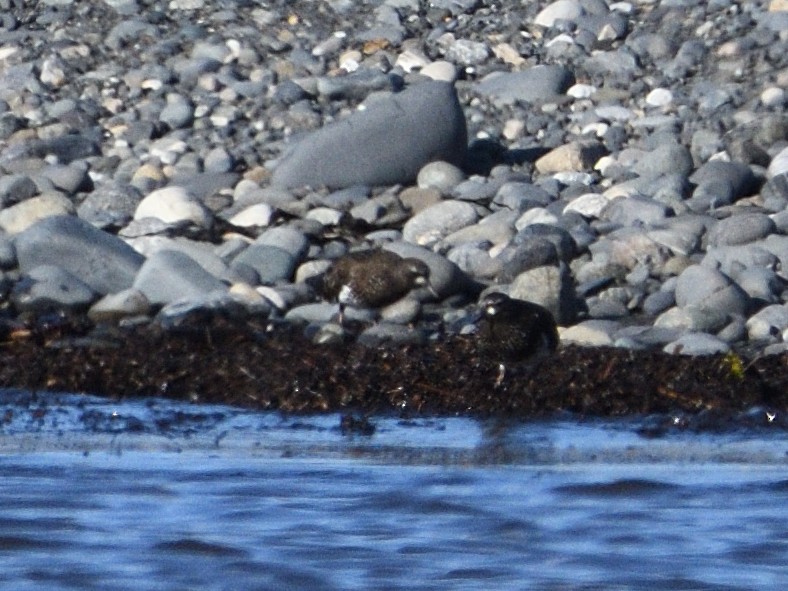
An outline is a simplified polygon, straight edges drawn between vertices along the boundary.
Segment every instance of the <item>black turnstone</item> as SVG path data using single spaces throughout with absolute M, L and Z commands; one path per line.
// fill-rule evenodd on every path
M 345 307 L 380 308 L 395 302 L 406 295 L 414 288 L 429 285 L 429 267 L 421 260 L 414 258 L 403 258 L 392 252 L 380 249 L 370 249 L 349 253 L 336 260 L 323 276 L 323 294 L 328 299 L 338 301 L 340 309 L 339 322 L 343 323 Z
M 545 308 L 535 303 L 511 298 L 502 293 L 494 292 L 486 296 L 480 304 L 482 317 L 479 323 L 479 336 L 481 349 L 499 362 L 499 375 L 496 381 L 496 387 L 502 383 L 505 373 L 505 362 L 517 362 L 541 357 L 556 350 L 559 342 L 559 337 L 556 324 L 552 314 Z

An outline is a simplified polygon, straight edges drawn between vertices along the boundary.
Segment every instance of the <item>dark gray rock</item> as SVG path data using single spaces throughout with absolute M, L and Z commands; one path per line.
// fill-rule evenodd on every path
M 57 188 L 69 195 L 72 195 L 79 191 L 89 191 L 94 186 L 88 174 L 88 167 L 82 162 L 65 165 L 50 165 L 41 170 L 39 174 L 50 181 Z
M 646 197 L 636 195 L 631 197 L 623 197 L 612 200 L 602 213 L 602 219 L 624 226 L 632 226 L 640 224 L 652 226 L 664 221 L 669 212 L 668 207 L 663 204 Z
M 516 235 L 513 241 L 514 246 L 530 240 L 532 238 L 543 238 L 551 242 L 555 245 L 557 253 L 560 259 L 564 261 L 569 261 L 575 257 L 577 253 L 577 246 L 571 234 L 563 228 L 552 225 L 539 223 L 535 223 L 527 226 Z
M 632 169 L 640 175 L 651 178 L 664 175 L 672 174 L 689 175 L 694 168 L 692 156 L 688 148 L 675 143 L 670 142 L 662 145 L 653 150 L 637 161 Z
M 538 236 L 531 236 L 523 239 L 518 243 L 507 246 L 495 259 L 500 262 L 502 268 L 498 279 L 503 282 L 511 282 L 522 272 L 538 267 L 550 265 L 557 265 L 559 261 L 558 250 L 554 242 L 544 237 Z
M 126 224 L 132 219 L 137 207 L 143 198 L 142 193 L 136 188 L 128 184 L 112 181 L 98 186 L 86 196 L 77 209 L 78 216 L 97 227 L 104 228 L 112 226 L 120 227 Z
M 61 136 L 55 137 L 50 139 L 38 140 L 29 144 L 26 150 L 30 156 L 39 157 L 53 156 L 62 164 L 67 164 L 73 161 L 102 154 L 100 148 L 95 138 L 79 134 L 69 134 Z
M 712 246 L 726 246 L 750 243 L 766 237 L 774 231 L 776 225 L 768 215 L 761 213 L 745 213 L 740 215 L 735 214 L 719 221 L 710 230 L 708 234 L 708 243 Z
M 258 282 L 264 285 L 271 285 L 283 281 L 291 281 L 298 262 L 298 257 L 281 247 L 268 244 L 254 243 L 242 252 L 232 261 L 231 269 L 238 273 L 244 274 L 246 268 L 253 269 L 257 274 Z
M 12 174 L 0 176 L 0 207 L 5 207 L 9 205 L 23 201 L 38 194 L 38 188 L 35 183 L 29 176 L 22 174 Z
M 53 216 L 40 221 L 15 237 L 14 242 L 20 269 L 23 273 L 41 265 L 55 265 L 79 278 L 96 292 L 103 295 L 123 290 L 131 286 L 144 258 L 121 239 L 98 229 L 86 221 L 73 216 Z
M 726 195 L 730 194 L 733 200 L 753 194 L 758 188 L 758 181 L 748 165 L 738 162 L 714 161 L 706 162 L 688 178 L 699 187 L 710 186 L 723 188 L 722 193 Z
M 467 147 L 467 134 L 464 115 L 453 86 L 442 82 L 423 82 L 387 98 L 375 101 L 364 110 L 314 132 L 302 140 L 283 155 L 272 176 L 272 184 L 286 187 L 309 186 L 349 187 L 355 185 L 388 185 L 412 181 L 424 165 L 430 161 L 441 160 L 460 165 L 463 161 Z

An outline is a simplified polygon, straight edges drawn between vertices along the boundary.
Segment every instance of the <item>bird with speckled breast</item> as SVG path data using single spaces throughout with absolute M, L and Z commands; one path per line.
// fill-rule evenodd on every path
M 343 324 L 345 307 L 349 306 L 365 308 L 381 308 L 393 303 L 407 295 L 412 289 L 420 287 L 429 287 L 429 268 L 425 262 L 415 258 L 404 258 L 392 252 L 380 249 L 370 249 L 348 253 L 336 260 L 323 275 L 323 295 L 328 299 L 337 301 L 339 305 L 339 323 Z

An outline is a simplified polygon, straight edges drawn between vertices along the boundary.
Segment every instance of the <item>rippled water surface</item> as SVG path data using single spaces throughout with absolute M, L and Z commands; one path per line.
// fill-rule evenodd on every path
M 114 590 L 379 589 L 775 589 L 788 589 L 788 436 L 785 431 L 755 428 L 712 434 L 669 431 L 657 437 L 641 437 L 643 422 L 562 420 L 512 424 L 464 419 L 422 419 L 374 418 L 375 432 L 369 436 L 342 434 L 339 416 L 300 417 L 180 404 L 159 400 L 122 402 L 79 396 L 0 391 L 0 590 L 110 589 Z

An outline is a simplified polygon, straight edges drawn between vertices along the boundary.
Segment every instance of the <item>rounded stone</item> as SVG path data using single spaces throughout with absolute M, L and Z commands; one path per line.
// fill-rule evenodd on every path
M 431 246 L 457 230 L 473 224 L 478 220 L 478 214 L 475 207 L 464 201 L 449 200 L 438 203 L 423 210 L 408 220 L 403 228 L 403 238 L 407 241 L 422 246 Z
M 749 304 L 749 298 L 746 293 L 727 276 L 718 270 L 698 265 L 693 265 L 684 270 L 678 278 L 676 285 L 675 297 L 677 305 L 681 308 L 693 308 L 727 314 L 745 314 Z
M 534 20 L 534 24 L 544 27 L 549 28 L 553 27 L 558 20 L 574 22 L 585 13 L 580 2 L 574 0 L 558 0 L 544 7 L 536 16 Z
M 723 340 L 713 335 L 702 333 L 690 333 L 666 345 L 663 349 L 666 353 L 672 354 L 691 355 L 689 356 L 723 354 L 730 351 L 730 345 Z
M 729 162 L 714 160 L 705 163 L 689 177 L 690 181 L 698 185 L 698 190 L 709 186 L 713 192 L 723 191 L 722 195 L 716 196 L 721 198 L 728 193 L 733 200 L 750 195 L 757 189 L 758 182 L 752 170 L 748 165 L 738 162 Z
M 620 327 L 620 323 L 615 321 L 605 320 L 588 320 L 566 328 L 561 333 L 561 341 L 565 343 L 572 343 L 587 346 L 612 346 L 614 342 L 613 336 Z
M 52 192 L 28 199 L 5 209 L 0 210 L 0 229 L 11 235 L 19 234 L 40 220 L 54 216 L 65 216 L 75 214 L 74 204 L 66 197 L 60 193 Z
M 785 147 L 773 157 L 768 167 L 767 172 L 768 178 L 772 178 L 782 174 L 788 174 L 788 147 Z
M 548 174 L 565 171 L 582 171 L 592 169 L 594 165 L 606 152 L 605 148 L 598 142 L 575 141 L 555 148 L 537 160 L 535 164 L 538 171 L 543 174 Z
M 609 199 L 603 195 L 596 193 L 587 193 L 570 201 L 564 208 L 563 213 L 574 212 L 578 213 L 583 216 L 589 218 L 599 218 L 609 202 Z
M 294 228 L 283 226 L 268 229 L 264 232 L 255 240 L 254 244 L 276 247 L 288 253 L 296 259 L 302 258 L 306 253 L 309 247 L 309 240 L 302 232 Z
M 28 271 L 12 290 L 11 299 L 16 307 L 21 311 L 41 312 L 51 310 L 70 309 L 74 310 L 86 308 L 95 298 L 95 292 L 85 283 L 71 273 L 55 265 L 41 265 Z
M 712 246 L 726 246 L 744 244 L 765 238 L 775 230 L 775 225 L 773 221 L 768 215 L 761 213 L 745 213 L 731 216 L 718 221 L 708 232 L 708 243 Z
M 194 107 L 190 100 L 180 94 L 174 93 L 169 93 L 166 98 L 166 104 L 160 113 L 159 120 L 173 129 L 178 129 L 191 126 L 194 120 Z
M 635 226 L 640 225 L 653 226 L 665 220 L 668 216 L 668 206 L 646 197 L 638 196 L 613 199 L 605 209 L 601 218 L 623 226 Z
M 420 73 L 425 76 L 435 81 L 450 83 L 452 83 L 456 80 L 458 75 L 456 67 L 450 62 L 443 60 L 439 60 L 428 64 L 421 69 Z
M 240 211 L 229 219 L 229 223 L 235 226 L 242 227 L 253 227 L 257 226 L 261 227 L 268 226 L 272 221 L 274 213 L 274 209 L 269 205 L 265 203 L 259 203 L 248 207 Z
M 135 211 L 142 199 L 142 193 L 132 185 L 116 181 L 110 181 L 99 185 L 87 195 L 77 208 L 77 215 L 81 218 L 100 228 L 111 226 L 122 226 L 128 223 L 133 217 Z
M 282 281 L 291 281 L 299 259 L 289 251 L 279 247 L 268 244 L 254 243 L 232 260 L 231 268 L 241 273 L 243 267 L 249 267 L 257 273 L 259 283 L 265 285 L 272 285 Z
M 788 327 L 788 307 L 784 304 L 773 304 L 762 309 L 747 320 L 746 324 L 747 334 L 750 341 L 773 341 L 779 337 Z
M 437 295 L 440 300 L 455 294 L 465 291 L 472 287 L 473 283 L 463 271 L 455 264 L 448 260 L 443 256 L 411 243 L 400 241 L 385 244 L 384 249 L 395 253 L 404 258 L 418 258 L 427 264 L 430 269 L 429 282 L 432 289 Z
M 154 305 L 163 305 L 182 300 L 196 299 L 214 291 L 227 291 L 227 285 L 211 274 L 185 253 L 173 250 L 159 250 L 151 255 L 141 267 L 133 283 L 133 287 L 144 294 L 150 303 Z
M 552 313 L 558 324 L 564 325 L 571 324 L 577 316 L 579 309 L 579 303 L 575 296 L 573 283 L 570 273 L 566 269 L 553 266 L 542 266 L 524 272 L 518 275 L 509 287 L 509 297 L 534 302 L 546 308 Z
M 146 296 L 138 289 L 131 288 L 112 294 L 108 294 L 92 305 L 87 313 L 88 318 L 97 323 L 114 323 L 124 318 L 146 315 L 150 312 L 151 306 Z
M 184 188 L 179 186 L 168 186 L 154 191 L 149 194 L 139 203 L 134 214 L 134 219 L 138 220 L 148 217 L 156 218 L 166 223 L 190 222 L 196 225 L 204 227 L 210 226 L 212 220 L 210 214 L 200 201 Z
M 92 183 L 88 174 L 88 167 L 82 162 L 65 165 L 50 165 L 41 170 L 39 174 L 44 178 L 48 179 L 58 189 L 69 195 L 76 193 L 83 190 L 90 190 Z
M 120 238 L 102 231 L 85 221 L 73 216 L 56 216 L 43 219 L 15 237 L 14 243 L 21 272 L 25 272 L 37 266 L 49 264 L 57 266 L 78 277 L 99 294 L 118 292 L 131 286 L 144 258 Z
M 665 107 L 673 102 L 674 97 L 670 89 L 664 88 L 656 88 L 648 93 L 645 100 L 647 105 L 654 107 Z
M 476 85 L 476 91 L 480 94 L 494 98 L 506 104 L 513 103 L 517 101 L 533 102 L 550 100 L 564 94 L 575 82 L 574 75 L 568 70 L 560 66 L 548 65 L 540 65 L 518 72 L 499 74 L 497 73 L 486 77 Z
M 431 81 L 415 85 L 400 93 L 373 102 L 366 108 L 310 134 L 283 155 L 273 173 L 272 184 L 285 187 L 306 186 L 340 188 L 356 185 L 390 185 L 412 181 L 424 165 L 433 160 L 443 160 L 457 165 L 463 162 L 467 145 L 467 134 L 464 115 L 452 84 Z
M 447 193 L 465 179 L 465 175 L 460 168 L 452 164 L 441 161 L 437 161 L 426 164 L 420 171 L 417 176 L 417 186 L 422 189 L 431 188 L 439 189 L 442 193 Z

